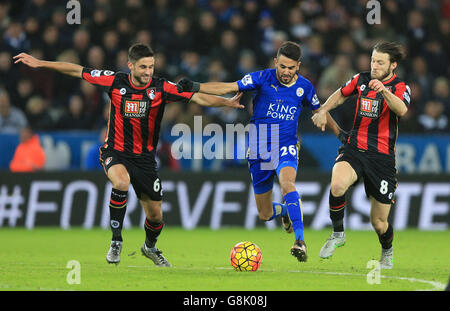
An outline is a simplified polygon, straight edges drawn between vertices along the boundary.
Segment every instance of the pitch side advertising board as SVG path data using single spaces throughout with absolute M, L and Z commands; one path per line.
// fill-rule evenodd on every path
M 28 174 L 0 172 L 0 227 L 23 227 L 31 229 L 42 226 L 56 226 L 66 229 L 73 227 L 82 227 L 88 229 L 95 227 L 109 228 L 109 201 L 111 186 L 103 172 L 49 172 Z M 234 226 L 250 229 L 260 226 L 266 226 L 270 229 L 274 229 L 281 225 L 278 221 L 262 222 L 258 217 L 249 174 L 244 170 L 215 173 L 169 172 L 161 172 L 163 192 L 163 205 L 164 220 L 168 226 L 180 226 L 186 229 L 194 229 L 199 226 L 217 229 Z M 395 194 L 395 202 L 390 214 L 390 221 L 396 229 L 417 228 L 423 230 L 448 230 L 450 221 L 450 179 L 448 175 L 424 175 L 407 174 L 398 176 L 399 185 Z M 302 198 L 305 228 L 320 229 L 330 226 L 328 202 L 330 175 L 321 173 L 298 173 L 296 187 Z M 371 228 L 369 219 L 370 205 L 365 193 L 363 184 L 359 183 L 350 189 L 347 195 L 347 206 L 345 216 L 346 228 L 352 230 L 367 230 Z M 145 215 L 131 186 L 130 187 L 126 217 L 124 223 L 125 228 L 144 225 Z M 280 202 L 282 198 L 279 185 L 275 182 L 273 194 L 274 201 Z

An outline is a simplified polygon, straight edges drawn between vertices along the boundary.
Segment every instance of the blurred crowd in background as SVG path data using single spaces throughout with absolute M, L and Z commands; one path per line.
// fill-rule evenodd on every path
M 109 99 L 103 90 L 84 81 L 45 70 L 33 70 L 22 65 L 14 65 L 12 57 L 21 52 L 27 52 L 39 59 L 71 62 L 92 68 L 127 72 L 127 50 L 132 43 L 139 42 L 150 44 L 156 53 L 155 74 L 176 82 L 184 75 L 198 82 L 215 81 L 236 81 L 247 73 L 271 67 L 276 51 L 283 41 L 292 40 L 301 44 L 303 51 L 300 73 L 313 83 L 322 102 L 356 73 L 369 70 L 372 47 L 379 39 L 397 41 L 404 45 L 408 57 L 397 70 L 397 74 L 409 84 L 412 92 L 411 105 L 407 115 L 400 122 L 400 133 L 448 133 L 450 109 L 449 76 L 450 52 L 450 0 L 381 0 L 381 23 L 370 25 L 366 20 L 367 0 L 300 0 L 294 1 L 272 0 L 152 0 L 81 0 L 81 24 L 69 25 L 66 20 L 66 0 L 0 0 L 0 133 L 17 131 L 28 123 L 35 131 L 50 130 L 101 130 L 107 122 Z M 216 108 L 206 109 L 194 104 L 182 105 L 175 103 L 167 106 L 162 128 L 163 139 L 174 123 L 192 124 L 194 115 L 203 115 L 203 127 L 209 122 L 221 124 L 247 122 L 251 113 L 251 94 L 247 94 L 242 101 L 248 108 L 243 110 Z M 345 130 L 351 127 L 353 115 L 351 104 L 344 104 L 332 114 Z M 317 132 L 306 112 L 301 120 L 300 132 Z

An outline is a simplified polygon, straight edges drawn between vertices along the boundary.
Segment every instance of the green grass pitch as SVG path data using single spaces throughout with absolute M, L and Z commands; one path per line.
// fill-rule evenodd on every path
M 191 231 L 166 226 L 157 245 L 172 264 L 173 268 L 157 268 L 139 252 L 144 239 L 144 230 L 137 228 L 124 231 L 124 244 L 121 263 L 117 266 L 106 263 L 105 256 L 109 247 L 110 231 L 101 229 L 87 230 L 76 228 L 65 230 L 54 228 L 37 228 L 33 230 L 5 228 L 0 229 L 1 242 L 0 249 L 0 291 L 17 290 L 65 290 L 102 291 L 116 290 L 201 291 L 297 291 L 360 290 L 364 291 L 431 290 L 443 290 L 450 276 L 450 232 L 423 232 L 416 230 L 395 231 L 394 244 L 394 270 L 381 270 L 379 283 L 369 284 L 367 274 L 372 270 L 366 266 L 370 260 L 379 259 L 380 247 L 376 234 L 372 231 L 347 231 L 347 245 L 338 249 L 331 259 L 323 260 L 317 256 L 331 230 L 314 231 L 305 229 L 309 257 L 307 263 L 299 263 L 290 253 L 294 235 L 288 235 L 282 230 L 228 228 L 215 231 L 202 227 Z M 233 270 L 229 262 L 230 249 L 239 241 L 253 241 L 262 249 L 263 259 L 260 269 L 255 272 L 238 272 Z M 80 263 L 79 284 L 68 284 L 68 274 L 74 269 L 66 266 L 72 259 Z

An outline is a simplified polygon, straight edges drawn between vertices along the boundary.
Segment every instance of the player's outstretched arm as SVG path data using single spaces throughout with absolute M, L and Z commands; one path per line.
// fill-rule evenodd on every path
M 59 72 L 63 74 L 78 78 L 82 78 L 82 73 L 83 67 L 77 64 L 70 63 L 64 62 L 56 62 L 50 61 L 40 60 L 26 53 L 21 53 L 13 57 L 15 64 L 22 63 L 32 68 L 44 68 L 54 70 Z
M 325 127 L 327 126 L 327 122 L 333 118 L 329 115 L 329 111 L 339 106 L 345 101 L 346 97 L 341 93 L 340 88 L 332 94 L 320 108 L 317 113 L 312 116 L 312 120 L 315 125 L 323 131 L 325 131 Z M 333 125 L 331 125 L 331 129 L 334 133 Z
M 200 92 L 208 94 L 219 95 L 224 95 L 229 93 L 238 92 L 239 88 L 237 82 L 208 82 L 206 83 L 201 83 L 200 86 Z
M 331 131 L 337 136 L 339 136 L 343 131 L 328 111 L 326 114 L 326 128 L 327 128 Z M 314 115 L 318 113 L 320 109 L 315 110 L 317 111 L 313 111 L 313 113 Z
M 239 100 L 240 100 L 242 96 L 242 92 L 238 92 L 234 97 L 230 98 L 226 98 L 218 96 L 208 95 L 209 94 L 196 93 L 192 96 L 191 101 L 202 106 L 213 107 L 221 107 L 226 106 L 234 108 L 244 108 L 244 106 L 240 104 Z
M 203 83 L 195 82 L 187 78 L 182 78 L 177 84 L 177 89 L 179 93 L 184 92 L 197 92 L 214 95 L 224 95 L 229 93 L 238 92 L 239 88 L 237 82 L 211 82 Z
M 340 128 L 336 121 L 334 120 L 329 111 L 339 106 L 345 101 L 346 97 L 342 94 L 340 89 L 338 89 L 326 100 L 325 104 L 318 109 L 313 115 L 312 119 L 315 125 L 323 131 L 327 128 L 333 132 L 341 143 L 345 144 L 348 139 L 348 133 Z

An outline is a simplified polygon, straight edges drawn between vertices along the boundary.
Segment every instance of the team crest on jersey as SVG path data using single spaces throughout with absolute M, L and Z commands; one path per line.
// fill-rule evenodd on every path
M 126 89 L 125 88 L 121 88 L 120 90 L 120 94 L 123 95 L 127 94 L 126 93 Z
M 146 116 L 147 114 L 148 109 L 149 105 L 149 102 L 140 100 L 126 100 L 124 104 L 123 111 L 123 113 L 124 117 L 133 118 L 142 118 Z
M 296 94 L 299 98 L 300 97 L 304 94 L 304 89 L 300 87 L 298 89 L 297 87 Z
M 156 96 L 156 89 L 154 88 L 149 88 L 146 90 L 148 97 L 151 99 L 149 100 L 153 100 Z
M 359 115 L 365 117 L 374 118 L 374 119 L 379 117 L 380 106 L 380 102 L 379 100 L 363 97 L 362 96 L 360 102 Z

